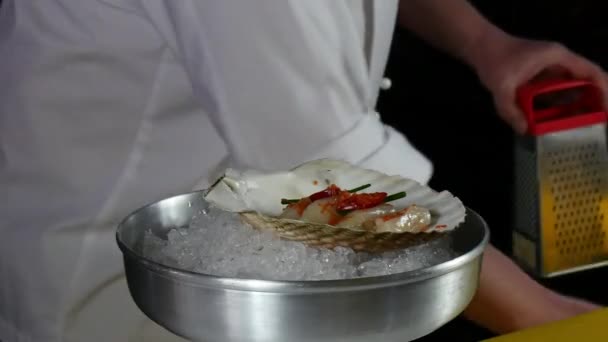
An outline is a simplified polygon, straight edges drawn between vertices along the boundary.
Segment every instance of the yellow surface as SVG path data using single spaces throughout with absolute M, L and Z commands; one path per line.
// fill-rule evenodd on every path
M 598 175 L 594 169 L 596 160 L 587 160 L 588 153 L 576 149 L 568 151 L 563 149 L 556 157 L 540 158 L 540 181 L 540 224 L 543 272 L 547 274 L 568 270 L 572 268 L 582 267 L 606 260 L 608 256 L 608 241 L 605 237 L 608 233 L 608 199 L 605 195 L 608 191 L 608 183 L 605 178 Z M 599 241 L 603 241 L 603 245 L 595 245 Z
M 557 221 L 554 208 L 556 204 L 550 180 L 546 179 L 541 181 L 541 195 L 540 200 L 541 204 L 540 208 L 541 230 L 541 238 L 542 250 L 544 254 L 543 259 L 543 266 L 544 272 L 549 273 L 555 272 L 561 270 L 560 267 L 560 262 L 563 262 L 556 247 L 557 235 L 555 228 Z
M 522 341 L 531 342 L 541 341 L 558 342 L 593 342 L 597 341 L 608 342 L 608 309 L 602 309 L 570 319 L 545 325 L 490 339 L 484 341 L 491 342 L 518 342 Z

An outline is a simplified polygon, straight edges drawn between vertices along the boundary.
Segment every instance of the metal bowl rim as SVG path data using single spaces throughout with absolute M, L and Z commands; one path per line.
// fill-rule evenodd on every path
M 142 211 L 163 202 L 180 197 L 188 197 L 201 194 L 206 190 L 200 190 L 167 197 L 143 206 L 131 212 L 119 224 L 115 236 L 116 240 L 125 260 L 130 259 L 135 261 L 137 265 L 142 266 L 155 273 L 170 280 L 195 286 L 257 292 L 282 292 L 297 293 L 338 292 L 371 289 L 413 283 L 444 275 L 469 263 L 481 256 L 489 241 L 489 229 L 484 219 L 475 211 L 467 207 L 467 211 L 473 213 L 482 222 L 484 233 L 482 239 L 473 249 L 458 257 L 442 263 L 426 268 L 388 275 L 347 279 L 303 281 L 277 280 L 265 280 L 245 278 L 231 278 L 201 273 L 185 270 L 159 263 L 141 256 L 121 241 L 120 236 L 121 231 L 127 221 Z

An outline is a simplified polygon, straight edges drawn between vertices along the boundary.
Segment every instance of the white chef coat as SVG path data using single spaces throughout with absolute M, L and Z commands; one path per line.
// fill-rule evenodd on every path
M 125 290 L 121 256 L 113 238 L 117 222 L 140 205 L 206 186 L 226 165 L 269 170 L 292 167 L 304 161 L 324 157 L 337 158 L 427 182 L 433 166 L 403 136 L 381 122 L 374 110 L 395 23 L 397 0 L 331 0 L 258 0 L 254 1 L 178 0 L 5 0 L 0 13 L 0 241 L 0 341 L 153 341 L 162 339 L 153 324 L 144 320 Z

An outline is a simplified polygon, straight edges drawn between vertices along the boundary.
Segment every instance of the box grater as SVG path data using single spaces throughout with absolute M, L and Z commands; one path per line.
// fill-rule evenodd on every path
M 523 268 L 540 277 L 551 277 L 608 264 L 608 241 L 606 234 L 608 227 L 608 155 L 606 143 L 606 125 L 607 117 L 602 105 L 601 92 L 590 82 L 579 80 L 547 80 L 523 86 L 518 92 L 518 102 L 525 114 L 529 131 L 515 142 L 515 205 L 513 239 L 513 255 Z

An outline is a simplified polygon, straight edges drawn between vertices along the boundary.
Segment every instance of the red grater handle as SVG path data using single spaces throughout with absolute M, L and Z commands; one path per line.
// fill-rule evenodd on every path
M 600 90 L 592 82 L 584 80 L 551 79 L 526 84 L 518 89 L 517 100 L 526 117 L 528 128 L 528 134 L 536 136 L 554 132 L 572 129 L 599 123 L 606 122 L 608 117 L 604 109 Z M 552 93 L 556 96 L 565 91 L 578 91 L 580 95 L 577 100 L 571 103 L 552 105 L 545 108 L 536 108 L 535 101 L 541 96 Z

